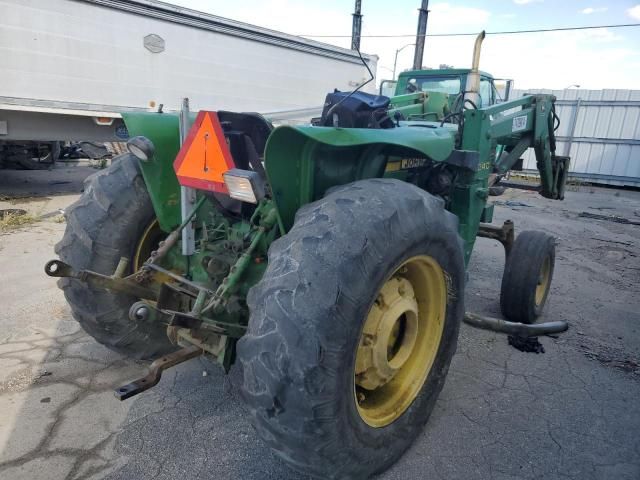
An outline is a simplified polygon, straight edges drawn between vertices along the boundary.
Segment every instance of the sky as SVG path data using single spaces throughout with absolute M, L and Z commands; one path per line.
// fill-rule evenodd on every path
M 613 88 L 640 89 L 640 27 L 602 28 L 590 30 L 512 35 L 488 35 L 484 42 L 480 64 L 482 69 L 499 78 L 514 79 L 516 88 L 565 88 L 571 85 L 592 89 Z M 427 33 L 448 33 L 515 30 L 580 26 L 640 23 L 640 2 L 636 0 L 430 0 Z M 354 0 L 167 0 L 174 4 L 295 35 L 341 35 L 346 37 L 318 38 L 313 39 L 349 48 Z M 363 18 L 361 52 L 379 55 L 377 79 L 391 78 L 396 50 L 415 42 L 415 37 L 420 0 L 362 0 Z M 441 64 L 464 68 L 470 67 L 474 36 L 461 37 L 427 37 L 423 65 L 436 68 Z M 408 46 L 398 53 L 398 72 L 410 68 L 413 61 L 413 46 Z M 366 35 L 409 35 L 397 38 L 367 38 Z

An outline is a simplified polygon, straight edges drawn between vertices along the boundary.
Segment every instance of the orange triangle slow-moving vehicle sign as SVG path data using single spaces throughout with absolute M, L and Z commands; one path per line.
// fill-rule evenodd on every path
M 202 190 L 228 193 L 222 174 L 235 166 L 219 120 L 216 112 L 206 111 L 200 111 L 181 148 L 174 162 L 174 168 L 180 185 Z

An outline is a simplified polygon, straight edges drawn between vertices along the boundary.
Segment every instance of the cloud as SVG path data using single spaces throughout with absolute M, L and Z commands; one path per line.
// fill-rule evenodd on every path
M 545 1 L 543 0 L 513 0 L 514 3 L 518 5 L 525 5 L 533 3 Z
M 606 7 L 589 7 L 580 11 L 580 13 L 587 15 L 595 13 L 599 13 L 607 11 L 609 9 Z
M 301 2 L 294 0 L 272 0 L 241 2 L 213 2 L 209 0 L 168 0 L 172 3 L 180 5 L 200 11 L 211 13 L 243 22 L 295 35 L 311 35 L 315 34 L 328 35 L 340 35 L 351 32 L 351 5 L 340 8 L 335 8 L 312 2 Z M 350 39 L 345 39 L 340 46 L 350 47 Z
M 481 69 L 494 74 L 497 78 L 514 78 L 517 88 L 560 88 L 576 83 L 586 88 L 636 88 L 640 72 L 640 53 L 626 31 L 602 28 L 593 30 L 516 35 L 489 35 L 484 42 L 481 58 Z M 302 2 L 298 0 L 248 0 L 244 2 L 213 2 L 209 0 L 171 0 L 172 3 L 207 11 L 226 17 L 292 33 L 341 35 L 350 34 L 353 2 Z M 468 7 L 452 0 L 443 0 L 442 4 L 432 2 L 428 33 L 446 33 L 454 31 L 478 32 L 487 26 L 488 21 L 501 18 L 501 12 L 491 13 L 481 7 Z M 432 67 L 445 64 L 466 68 L 470 66 L 475 36 L 458 37 L 427 37 L 423 64 Z M 363 34 L 390 35 L 415 32 L 417 10 L 410 14 L 401 9 L 391 9 L 381 16 L 365 11 Z M 390 78 L 396 50 L 415 42 L 414 36 L 399 38 L 362 38 L 362 52 L 380 55 L 378 79 Z M 397 70 L 402 71 L 412 66 L 414 47 L 406 47 L 398 55 Z M 627 16 L 640 20 L 640 0 L 628 4 Z M 342 38 L 318 38 L 317 40 L 349 48 L 349 36 Z M 594 6 L 612 4 L 601 0 L 591 0 L 585 4 Z M 512 9 L 522 17 L 521 10 Z M 575 7 L 576 15 L 580 9 Z
M 627 14 L 631 17 L 637 20 L 640 20 L 640 4 L 639 4 L 632 7 L 627 10 Z
M 452 1 L 448 3 L 435 3 L 430 6 L 428 33 L 433 34 L 465 31 L 478 33 L 484 29 L 492 16 L 490 12 L 481 8 L 460 5 Z M 475 36 L 467 37 L 427 37 L 422 65 L 437 66 L 441 64 L 453 64 L 464 67 L 470 63 L 471 54 Z M 389 69 L 393 67 L 396 50 L 403 48 L 398 55 L 398 73 L 412 66 L 414 55 L 414 47 L 402 48 L 406 45 L 415 43 L 415 36 L 399 38 L 363 38 L 362 49 L 368 53 L 378 54 L 380 58 L 379 79 L 391 78 Z M 416 32 L 417 11 L 413 16 L 401 11 L 376 18 L 372 16 L 365 16 L 363 28 L 363 33 L 380 35 Z M 462 40 L 459 54 L 450 51 L 448 45 L 456 49 L 458 43 L 454 39 Z M 439 39 L 444 40 L 445 38 L 451 41 L 435 41 Z
M 620 41 L 625 38 L 609 29 L 605 28 L 598 28 L 583 33 L 584 35 L 584 39 L 591 41 L 595 43 L 608 43 Z
M 484 42 L 480 68 L 499 77 L 516 78 L 516 88 L 560 88 L 575 83 L 587 88 L 633 88 L 638 72 L 631 64 L 640 59 L 640 53 L 624 42 L 623 38 L 604 28 L 590 31 L 560 32 L 533 35 L 491 36 Z M 534 52 L 538 61 L 531 61 L 531 55 L 521 55 L 522 52 Z M 594 69 L 592 65 L 598 65 L 598 69 Z M 504 62 L 507 57 L 510 62 Z
M 434 4 L 430 9 L 429 19 L 430 25 L 429 31 L 433 33 L 442 27 L 442 31 L 450 31 L 450 27 L 463 26 L 474 26 L 480 29 L 485 26 L 488 21 L 491 14 L 489 11 L 477 8 L 451 5 L 447 3 Z M 432 24 L 434 28 L 430 28 Z

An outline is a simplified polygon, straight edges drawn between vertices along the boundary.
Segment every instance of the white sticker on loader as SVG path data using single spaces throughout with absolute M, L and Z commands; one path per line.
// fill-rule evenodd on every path
M 512 132 L 516 132 L 518 131 L 525 130 L 527 125 L 527 115 L 523 116 L 514 117 L 512 123 Z

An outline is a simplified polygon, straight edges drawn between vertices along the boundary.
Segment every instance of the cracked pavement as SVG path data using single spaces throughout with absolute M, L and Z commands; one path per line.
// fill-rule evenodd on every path
M 485 479 L 640 479 L 640 227 L 578 217 L 580 211 L 620 215 L 638 222 L 640 215 L 640 192 L 580 187 L 568 192 L 565 202 L 552 202 L 529 192 L 509 190 L 496 200 L 496 222 L 513 218 L 517 231 L 538 228 L 558 236 L 556 270 L 544 319 L 569 321 L 570 331 L 556 338 L 541 338 L 546 354 L 522 353 L 508 346 L 506 337 L 464 326 L 445 387 L 425 431 L 401 460 L 378 478 Z M 43 264 L 53 256 L 53 247 L 65 228 L 50 217 L 35 224 L 0 234 L 1 287 L 0 340 L 0 479 L 156 479 L 194 478 L 301 479 L 263 445 L 251 429 L 238 394 L 241 373 L 235 367 L 228 377 L 206 358 L 195 359 L 166 372 L 158 386 L 133 399 L 118 403 L 111 389 L 146 372 L 146 363 L 129 360 L 102 347 L 78 327 L 53 279 L 44 276 Z M 499 317 L 500 277 L 504 263 L 500 244 L 480 238 L 472 261 L 466 297 L 467 309 Z M 73 182 L 48 193 L 46 172 L 9 172 L 0 179 L 0 191 L 35 188 L 41 197 L 11 202 L 11 206 L 44 214 L 75 200 L 84 171 L 73 171 Z M 29 173 L 27 187 L 17 181 Z

